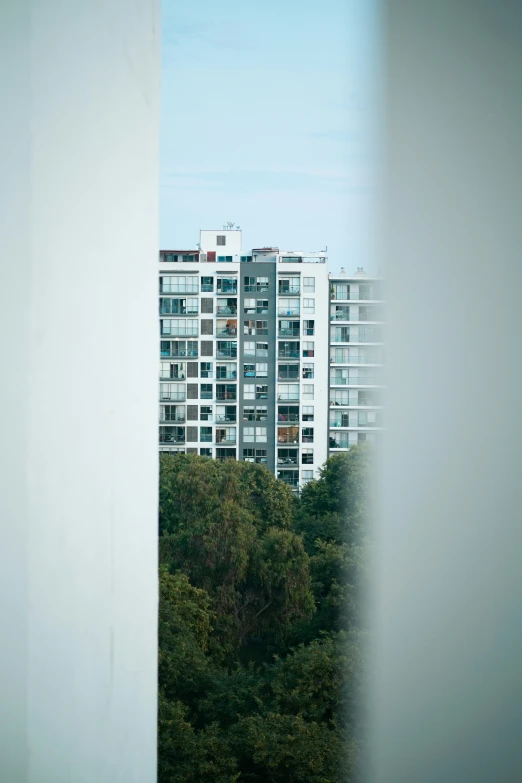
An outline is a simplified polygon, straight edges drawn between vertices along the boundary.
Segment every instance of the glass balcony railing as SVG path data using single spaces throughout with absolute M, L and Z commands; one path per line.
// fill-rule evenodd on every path
M 284 307 L 278 306 L 278 316 L 300 316 L 300 306 L 290 307 Z
M 183 444 L 185 443 L 185 436 L 177 436 L 169 434 L 160 433 L 159 440 L 160 443 Z
M 176 285 L 174 284 L 170 285 L 166 285 L 160 286 L 160 294 L 164 294 L 195 295 L 199 295 L 199 288 L 197 284 L 195 285 L 184 284 Z
M 217 391 L 215 396 L 216 400 L 220 401 L 225 400 L 229 400 L 236 401 L 237 399 L 237 393 L 235 390 L 234 392 L 230 391 L 223 392 L 221 391 Z
M 300 351 L 298 350 L 288 350 L 282 351 L 280 350 L 278 354 L 278 358 L 281 359 L 299 359 L 300 357 Z
M 194 327 L 177 327 L 173 326 L 166 328 L 162 328 L 161 335 L 163 337 L 198 337 L 198 330 L 197 325 Z
M 186 416 L 179 414 L 175 416 L 166 416 L 160 417 L 160 424 L 177 424 L 186 422 Z
M 299 423 L 299 414 L 278 414 L 278 419 L 277 424 L 283 426 L 288 425 L 288 423 Z
M 237 373 L 238 372 L 234 371 L 225 372 L 217 370 L 216 375 L 216 380 L 237 380 Z
M 224 306 L 218 305 L 216 311 L 217 315 L 237 315 L 237 306 Z
M 330 320 L 334 321 L 339 320 L 346 321 L 357 320 L 350 316 L 349 310 L 340 310 L 330 315 Z
M 301 290 L 298 284 L 293 285 L 279 286 L 278 292 L 279 296 L 295 295 L 299 295 Z
M 178 402 L 186 400 L 186 392 L 172 392 L 160 390 L 160 401 L 176 401 Z
M 216 418 L 216 422 L 219 423 L 236 423 L 237 419 L 236 415 L 217 415 Z
M 183 358 L 187 357 L 198 358 L 198 350 L 175 350 L 171 352 L 165 350 L 161 352 L 161 358 Z
M 283 328 L 278 330 L 278 337 L 283 338 L 299 338 L 300 335 L 299 330 L 299 325 L 296 329 Z

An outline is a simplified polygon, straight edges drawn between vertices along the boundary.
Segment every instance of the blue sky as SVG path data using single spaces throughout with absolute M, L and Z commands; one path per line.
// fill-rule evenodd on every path
M 378 0 L 279 0 L 192 0 L 191 4 L 163 0 L 163 43 L 160 202 L 160 239 L 162 248 L 191 248 L 199 241 L 199 228 L 219 228 L 229 220 L 243 227 L 244 247 L 276 245 L 283 249 L 328 250 L 332 272 L 343 266 L 353 272 L 358 265 L 375 272 L 375 214 L 377 194 L 379 71 Z

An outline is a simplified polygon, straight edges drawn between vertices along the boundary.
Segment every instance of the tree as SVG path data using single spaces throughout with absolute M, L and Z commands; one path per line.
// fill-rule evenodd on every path
M 206 591 L 210 597 L 215 615 L 214 634 L 225 656 L 231 655 L 247 637 L 261 634 L 268 628 L 276 629 L 280 633 L 298 619 L 310 615 L 314 609 L 309 572 L 309 559 L 300 536 L 290 529 L 294 502 L 289 489 L 262 466 L 231 461 L 219 462 L 183 455 L 163 458 L 160 486 L 160 505 L 161 515 L 160 560 L 171 572 L 182 571 L 189 576 L 191 584 Z

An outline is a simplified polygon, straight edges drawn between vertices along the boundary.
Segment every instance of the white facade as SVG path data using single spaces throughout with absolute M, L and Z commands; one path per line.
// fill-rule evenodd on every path
M 329 276 L 329 337 L 330 341 L 329 376 L 329 452 L 334 453 L 347 450 L 351 446 L 359 443 L 378 439 L 382 426 L 382 369 L 384 358 L 382 280 L 378 277 L 369 277 L 360 269 L 351 278 L 342 271 L 340 276 Z
M 242 251 L 240 230 L 201 231 L 200 251 L 161 251 L 160 256 L 160 451 L 185 451 L 215 458 L 230 457 L 263 463 L 296 490 L 311 478 L 316 477 L 328 454 L 327 412 L 328 408 L 328 279 L 326 258 L 318 254 L 306 255 L 269 248 Z
M 4 0 L 0 8 L 1 68 L 3 98 L 0 246 L 2 250 L 0 274 L 2 382 L 0 389 L 3 416 L 0 482 L 1 622 L 0 779 L 6 783 L 152 783 L 156 778 L 157 672 L 157 453 L 155 372 L 157 341 L 155 326 L 158 195 L 159 54 L 160 14 L 155 0 L 56 3 L 51 0 Z

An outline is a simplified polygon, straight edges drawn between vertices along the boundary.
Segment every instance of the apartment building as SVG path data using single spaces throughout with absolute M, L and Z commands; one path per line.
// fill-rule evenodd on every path
M 161 451 L 194 453 L 218 459 L 232 458 L 264 464 L 296 491 L 317 474 L 328 455 L 329 380 L 328 375 L 328 334 L 329 280 L 325 254 L 282 251 L 273 246 L 243 251 L 241 230 L 229 227 L 223 230 L 201 231 L 197 250 L 161 250 L 159 267 L 160 364 L 160 403 L 159 446 Z
M 351 446 L 366 441 L 376 441 L 382 428 L 382 369 L 384 360 L 383 349 L 383 315 L 382 281 L 381 277 L 369 277 L 360 267 L 352 278 L 347 276 L 343 268 L 339 276 L 330 276 L 329 283 L 330 358 L 329 389 L 329 455 L 346 450 Z

